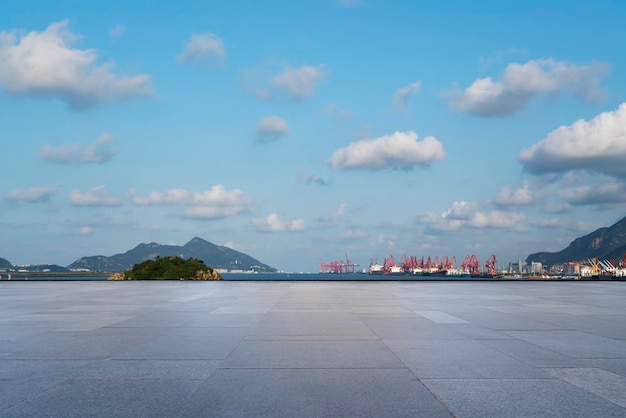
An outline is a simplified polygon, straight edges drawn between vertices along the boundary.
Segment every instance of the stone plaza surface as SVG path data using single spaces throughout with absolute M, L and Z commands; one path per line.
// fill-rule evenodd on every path
M 344 417 L 454 417 L 509 416 L 626 417 L 626 282 L 611 282 L 93 282 L 5 282 L 0 282 L 0 417 L 219 417 L 223 416 Z

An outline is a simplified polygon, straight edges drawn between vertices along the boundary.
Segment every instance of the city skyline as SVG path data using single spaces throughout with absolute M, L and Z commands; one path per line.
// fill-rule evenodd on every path
M 371 259 L 406 255 L 462 258 L 475 253 L 482 262 L 495 253 L 501 265 L 524 258 L 532 252 L 562 250 L 575 238 L 621 220 L 626 213 L 626 60 L 620 52 L 626 4 L 616 1 L 529 1 L 522 4 L 356 0 L 240 2 L 154 1 L 131 5 L 116 0 L 106 3 L 26 1 L 4 5 L 0 21 L 0 137 L 4 146 L 0 192 L 0 256 L 16 264 L 52 263 L 66 266 L 83 256 L 120 254 L 143 242 L 182 245 L 195 236 L 235 249 L 283 271 L 317 271 L 320 262 L 349 258 L 365 268 Z

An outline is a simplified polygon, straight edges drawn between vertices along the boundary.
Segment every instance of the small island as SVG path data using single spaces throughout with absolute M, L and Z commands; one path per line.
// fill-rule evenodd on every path
M 219 273 L 210 267 L 206 266 L 202 260 L 191 258 L 186 260 L 177 256 L 167 256 L 165 257 L 157 257 L 153 260 L 148 260 L 139 264 L 135 264 L 132 269 L 112 275 L 108 280 L 223 280 Z

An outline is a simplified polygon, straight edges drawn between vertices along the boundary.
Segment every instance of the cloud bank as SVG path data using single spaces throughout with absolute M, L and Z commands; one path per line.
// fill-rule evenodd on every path
M 165 192 L 152 192 L 146 197 L 133 196 L 132 201 L 135 205 L 143 206 L 158 205 L 168 205 L 185 204 L 189 206 L 182 213 L 182 217 L 197 219 L 204 219 L 208 220 L 228 217 L 250 211 L 254 201 L 239 189 L 229 191 L 222 185 L 215 185 L 210 190 L 198 191 L 191 191 L 184 189 L 171 189 Z
M 32 187 L 25 189 L 15 189 L 4 194 L 4 200 L 12 202 L 17 202 L 38 203 L 45 202 L 49 201 L 52 196 L 56 193 L 56 190 L 48 188 L 42 187 Z
M 535 203 L 535 197 L 530 189 L 530 185 L 528 181 L 524 181 L 521 188 L 514 190 L 507 186 L 502 188 L 494 200 L 494 203 L 498 206 L 526 206 Z
M 520 153 L 519 160 L 526 170 L 534 174 L 556 173 L 572 170 L 588 170 L 621 177 L 626 177 L 626 120 L 626 103 L 622 103 L 616 111 L 601 113 L 589 121 L 579 120 L 569 126 L 562 126 L 549 133 L 546 138 Z
M 461 201 L 457 201 L 453 203 L 452 207 L 440 214 L 432 212 L 421 218 L 421 222 L 427 225 L 425 233 L 430 234 L 435 234 L 453 232 L 466 228 L 481 229 L 502 229 L 519 230 L 526 218 L 524 213 L 520 212 L 513 212 L 498 210 L 494 210 L 486 212 L 479 211 L 475 203 Z
M 569 95 L 576 97 L 587 103 L 597 103 L 603 100 L 606 90 L 600 86 L 601 81 L 610 68 L 606 63 L 594 63 L 587 65 L 578 65 L 552 59 L 530 60 L 525 64 L 512 63 L 506 67 L 501 81 L 496 81 L 489 77 L 476 79 L 472 84 L 463 91 L 449 92 L 445 95 L 453 109 L 481 116 L 503 116 L 508 115 L 518 110 L 535 97 L 546 95 L 550 96 Z
M 8 32 L 4 31 L 0 32 L 0 85 L 8 92 L 15 95 L 23 95 L 35 97 L 54 97 L 65 101 L 69 108 L 76 110 L 83 110 L 100 104 L 124 100 L 137 96 L 151 95 L 150 76 L 143 74 L 130 77 L 112 73 L 113 64 L 96 65 L 98 54 L 94 49 L 81 50 L 70 47 L 80 37 L 67 29 L 68 20 L 50 24 L 43 32 L 33 31 L 23 35 L 17 31 Z
M 116 147 L 112 146 L 118 139 L 112 135 L 105 133 L 90 145 L 84 148 L 77 144 L 69 145 L 61 145 L 56 147 L 46 144 L 42 145 L 39 153 L 39 157 L 44 160 L 60 163 L 102 163 L 111 160 L 120 150 Z
M 427 166 L 436 161 L 443 160 L 447 156 L 442 145 L 434 136 L 427 136 L 422 141 L 418 141 L 418 135 L 414 132 L 400 132 L 370 140 L 363 140 L 352 143 L 347 147 L 336 150 L 330 158 L 329 163 L 333 168 L 346 170 L 351 169 L 382 170 L 387 168 L 402 169 L 407 169 L 417 166 Z
M 120 206 L 121 202 L 118 197 L 110 195 L 104 185 L 100 185 L 88 190 L 85 194 L 81 194 L 80 190 L 76 189 L 70 193 L 70 201 L 73 206 L 105 207 Z

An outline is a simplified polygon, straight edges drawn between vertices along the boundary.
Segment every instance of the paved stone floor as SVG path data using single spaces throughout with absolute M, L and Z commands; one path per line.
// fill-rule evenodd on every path
M 4 282 L 0 284 L 0 417 L 194 417 L 199 416 L 370 417 L 482 417 L 556 416 L 601 417 L 626 417 L 626 283 L 614 282 Z

